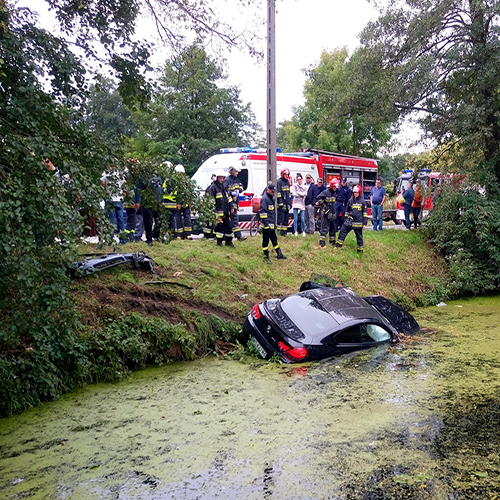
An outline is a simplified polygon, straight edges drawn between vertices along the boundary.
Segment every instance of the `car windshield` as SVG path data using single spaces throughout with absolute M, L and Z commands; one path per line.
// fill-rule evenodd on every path
M 282 299 L 281 304 L 282 309 L 301 331 L 312 337 L 322 336 L 331 332 L 338 327 L 338 322 L 334 320 L 332 316 L 313 298 L 302 295 L 292 295 L 292 296 Z
M 363 341 L 368 341 L 383 342 L 389 340 L 392 336 L 385 329 L 378 325 L 374 324 L 367 324 L 365 325 L 361 325 L 361 329 Z

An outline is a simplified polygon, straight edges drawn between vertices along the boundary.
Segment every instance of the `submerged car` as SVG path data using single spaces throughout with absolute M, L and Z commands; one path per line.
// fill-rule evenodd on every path
M 399 334 L 411 335 L 419 331 L 419 326 L 413 317 L 399 305 L 381 296 L 360 297 L 349 288 L 334 288 L 307 282 L 302 285 L 299 293 L 277 299 L 270 299 L 255 305 L 248 315 L 243 327 L 244 331 L 264 359 L 269 359 L 277 354 L 283 362 L 292 363 L 321 359 L 358 350 L 370 348 L 385 343 L 397 342 Z

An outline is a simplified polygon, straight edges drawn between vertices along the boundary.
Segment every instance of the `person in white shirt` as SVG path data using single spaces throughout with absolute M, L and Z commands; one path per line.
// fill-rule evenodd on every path
M 306 229 L 305 220 L 305 198 L 307 194 L 307 188 L 303 184 L 303 179 L 301 174 L 299 173 L 296 178 L 296 183 L 294 183 L 291 189 L 291 192 L 293 196 L 293 200 L 292 205 L 294 217 L 294 235 L 297 236 L 298 234 L 298 217 L 300 213 L 301 225 L 302 236 L 305 237 L 306 236 L 305 227 Z

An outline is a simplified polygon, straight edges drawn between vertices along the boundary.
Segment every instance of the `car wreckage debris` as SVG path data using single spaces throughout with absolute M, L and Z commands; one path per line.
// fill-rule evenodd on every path
M 135 268 L 154 273 L 153 259 L 149 257 L 143 252 L 136 252 L 134 253 L 120 253 L 98 254 L 87 254 L 85 261 L 77 262 L 76 265 L 75 275 L 81 277 L 119 265 L 127 263 L 131 265 Z

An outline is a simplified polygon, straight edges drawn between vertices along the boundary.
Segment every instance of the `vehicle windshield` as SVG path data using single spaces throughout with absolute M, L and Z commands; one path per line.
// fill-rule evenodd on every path
M 374 324 L 367 324 L 365 325 L 361 325 L 362 337 L 364 341 L 368 341 L 383 342 L 389 340 L 392 336 L 385 329 L 378 325 Z
M 201 168 L 193 175 L 192 180 L 195 181 L 199 189 L 205 189 L 210 186 L 212 182 L 211 177 L 215 170 L 214 168 L 210 169 L 202 170 Z
M 338 327 L 338 323 L 314 298 L 301 295 L 293 295 L 281 300 L 281 306 L 286 315 L 290 318 L 301 331 L 312 337 L 322 336 L 331 332 Z
M 226 176 L 230 166 L 236 166 L 239 170 L 241 169 L 239 160 L 241 155 L 231 154 L 218 154 L 207 159 L 199 168 L 196 173 L 192 176 L 192 180 L 195 181 L 199 188 L 204 190 L 211 185 L 211 176 L 218 170 L 223 170 Z

